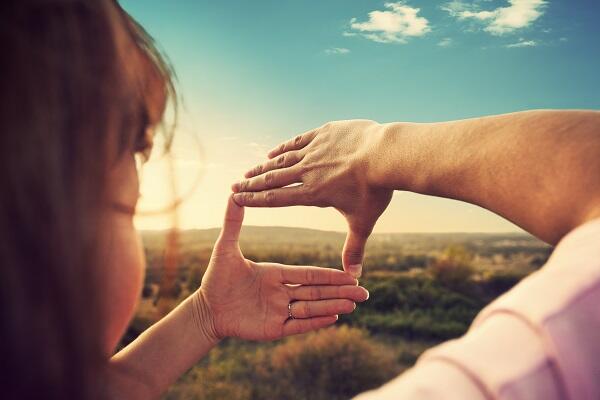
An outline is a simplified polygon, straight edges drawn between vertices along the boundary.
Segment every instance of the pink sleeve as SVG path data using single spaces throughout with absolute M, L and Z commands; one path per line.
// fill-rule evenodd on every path
M 579 227 L 563 238 L 546 265 L 481 311 L 466 334 L 461 338 L 444 343 L 424 353 L 413 369 L 377 390 L 358 396 L 360 400 L 403 398 L 410 399 L 516 399 L 571 400 L 600 399 L 600 220 L 595 220 Z

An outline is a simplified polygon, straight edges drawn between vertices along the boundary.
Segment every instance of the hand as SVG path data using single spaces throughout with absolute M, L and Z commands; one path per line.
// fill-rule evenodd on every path
M 333 122 L 308 132 L 280 145 L 268 154 L 269 161 L 254 168 L 245 174 L 246 179 L 233 185 L 234 199 L 239 205 L 258 207 L 274 207 L 298 205 L 306 205 L 323 207 L 332 206 L 344 215 L 349 225 L 349 230 L 344 247 L 342 258 L 344 269 L 356 277 L 360 277 L 365 244 L 377 220 L 390 202 L 394 190 L 375 186 L 369 179 L 369 169 L 372 159 L 380 125 L 372 121 L 353 120 Z M 297 183 L 302 185 L 285 187 Z
M 368 293 L 364 288 L 357 286 L 357 281 L 350 275 L 340 270 L 305 266 L 289 266 L 271 263 L 256 263 L 244 258 L 238 244 L 238 240 L 245 210 L 236 204 L 230 196 L 223 228 L 214 248 L 208 268 L 202 280 L 201 287 L 197 292 L 199 313 L 210 316 L 210 329 L 214 338 L 235 337 L 251 340 L 271 340 L 320 328 L 333 324 L 337 319 L 337 314 L 350 313 L 355 309 L 355 302 L 362 302 L 368 298 Z M 289 318 L 288 307 L 290 303 L 293 318 Z

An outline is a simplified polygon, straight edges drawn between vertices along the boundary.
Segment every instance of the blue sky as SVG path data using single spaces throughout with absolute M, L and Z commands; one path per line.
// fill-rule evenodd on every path
M 537 108 L 600 108 L 600 4 L 595 1 L 522 0 L 502 1 L 409 1 L 399 2 L 335 0 L 309 1 L 194 1 L 128 0 L 121 3 L 155 38 L 173 62 L 179 81 L 179 91 L 185 101 L 187 125 L 200 139 L 204 148 L 203 179 L 198 200 L 204 206 L 190 205 L 184 207 L 184 227 L 218 226 L 214 208 L 220 208 L 230 183 L 247 167 L 259 162 L 268 148 L 287 138 L 331 120 L 365 118 L 380 121 L 440 121 Z M 513 226 L 489 213 L 456 202 L 398 194 L 383 221 L 381 231 L 472 231 L 514 230 Z M 253 211 L 248 220 L 252 224 L 310 226 L 325 229 L 344 230 L 343 220 L 327 211 L 294 209 Z M 311 226 L 310 220 L 329 221 Z M 181 175 L 192 174 L 182 166 Z

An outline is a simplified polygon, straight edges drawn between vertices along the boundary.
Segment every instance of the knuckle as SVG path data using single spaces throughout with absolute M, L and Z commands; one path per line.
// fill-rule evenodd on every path
M 305 301 L 303 304 L 303 313 L 305 317 L 309 317 L 311 314 L 311 306 L 309 301 Z
M 244 200 L 249 201 L 253 200 L 254 196 L 254 193 L 252 192 L 248 192 L 244 194 Z
M 346 256 L 353 258 L 361 258 L 362 256 L 362 252 L 358 250 L 348 250 L 345 252 Z
M 263 167 L 262 165 L 259 165 L 255 167 L 254 172 L 253 170 L 254 175 L 258 175 L 262 173 Z
M 294 143 L 295 145 L 299 145 L 301 143 L 303 136 L 301 135 L 299 135 L 294 138 Z
M 283 166 L 286 160 L 286 156 L 284 155 L 280 155 L 282 156 L 278 157 L 277 161 L 277 165 L 281 166 L 282 164 Z
M 273 182 L 274 178 L 274 176 L 273 172 L 267 172 L 264 176 L 264 180 L 267 185 Z
M 248 189 L 249 181 L 247 180 L 242 180 L 240 183 L 240 191 L 246 191 Z
M 273 205 L 275 202 L 276 195 L 275 192 L 271 191 L 269 191 L 265 193 L 265 201 L 268 206 Z
M 314 280 L 314 273 L 311 269 L 307 269 L 305 273 L 306 274 L 305 277 L 307 283 L 313 282 Z

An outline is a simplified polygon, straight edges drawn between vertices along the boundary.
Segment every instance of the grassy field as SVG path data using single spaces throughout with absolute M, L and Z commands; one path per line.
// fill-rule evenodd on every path
M 551 251 L 550 247 L 529 236 L 521 234 L 377 234 L 372 236 L 368 244 L 362 283 L 370 292 L 370 299 L 359 306 L 353 314 L 342 316 L 335 327 L 271 343 L 253 343 L 227 339 L 189 372 L 165 395 L 164 399 L 225 399 L 238 400 L 283 399 L 346 399 L 358 393 L 378 386 L 412 365 L 424 350 L 442 341 L 462 335 L 480 309 L 544 263 Z M 198 287 L 207 264 L 218 230 L 193 230 L 180 233 L 179 254 L 174 288 L 166 295 L 159 290 L 164 271 L 163 260 L 166 237 L 164 232 L 142 232 L 148 263 L 146 280 L 140 304 L 123 342 L 127 343 Z M 325 266 L 339 268 L 344 234 L 292 228 L 244 227 L 240 245 L 246 257 L 256 261 L 271 261 L 289 264 Z

